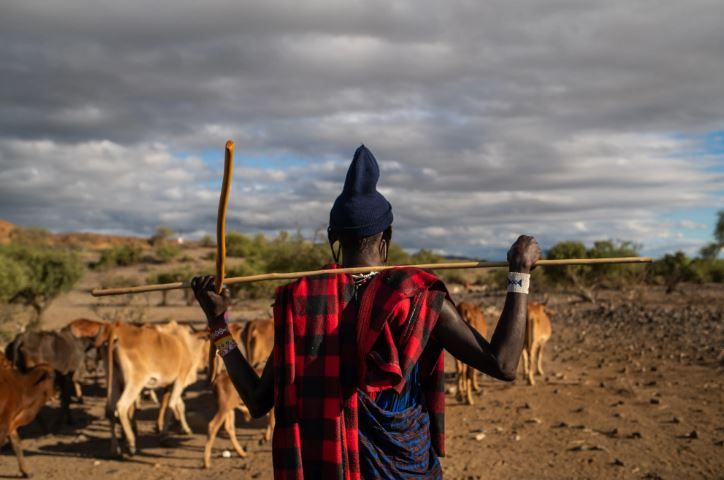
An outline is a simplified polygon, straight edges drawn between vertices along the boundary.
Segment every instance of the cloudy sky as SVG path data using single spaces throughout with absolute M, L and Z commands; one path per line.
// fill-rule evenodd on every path
M 0 217 L 18 224 L 43 226 L 54 231 L 92 231 L 148 235 L 162 223 L 190 238 L 214 230 L 224 144 L 228 137 L 237 143 L 236 169 L 229 214 L 229 228 L 253 233 L 301 229 L 307 236 L 324 227 L 354 150 L 362 142 L 374 152 L 383 170 L 379 188 L 393 204 L 397 240 L 406 248 L 434 248 L 450 253 L 495 258 L 521 233 L 534 234 L 545 248 L 560 240 L 624 239 L 641 243 L 648 255 L 681 249 L 694 253 L 711 238 L 716 211 L 724 207 L 724 9 L 721 0 L 559 1 L 262 1 L 7 1 L 0 6 Z

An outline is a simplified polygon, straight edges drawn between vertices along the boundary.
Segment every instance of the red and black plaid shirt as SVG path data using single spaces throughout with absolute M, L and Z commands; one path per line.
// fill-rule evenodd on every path
M 420 269 L 400 268 L 379 273 L 369 282 L 359 302 L 354 301 L 355 293 L 354 281 L 350 275 L 329 275 L 305 278 L 278 289 L 274 309 L 275 337 L 274 355 L 276 424 L 273 439 L 273 463 L 275 479 L 360 479 L 358 439 L 358 387 L 373 395 L 391 387 L 400 393 L 411 369 L 419 362 L 421 380 L 425 394 L 425 404 L 430 416 L 432 444 L 438 455 L 444 456 L 444 378 L 443 349 L 431 335 L 447 292 L 437 277 Z

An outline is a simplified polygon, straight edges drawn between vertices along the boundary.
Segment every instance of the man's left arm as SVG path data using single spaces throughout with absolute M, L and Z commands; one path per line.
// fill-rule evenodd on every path
M 224 289 L 220 295 L 213 291 L 214 279 L 213 275 L 204 277 L 195 277 L 191 282 L 196 298 L 207 317 L 211 339 L 223 360 L 230 378 L 240 397 L 246 405 L 251 415 L 256 418 L 263 416 L 273 407 L 273 359 L 271 355 L 260 377 L 242 354 L 229 332 L 227 318 L 227 310 L 230 304 L 230 295 L 228 290 Z

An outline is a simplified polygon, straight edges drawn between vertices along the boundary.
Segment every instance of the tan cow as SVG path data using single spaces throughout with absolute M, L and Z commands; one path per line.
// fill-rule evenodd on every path
M 18 434 L 17 429 L 32 422 L 41 408 L 54 393 L 54 369 L 48 365 L 43 364 L 34 366 L 26 373 L 21 373 L 13 368 L 10 362 L 0 352 L 0 447 L 4 445 L 6 438 L 8 438 L 16 455 L 20 471 L 24 477 L 30 477 L 31 473 L 24 461 L 21 441 Z
M 199 359 L 205 346 L 204 341 L 193 336 L 187 327 L 180 326 L 174 322 L 161 326 L 136 326 L 118 322 L 109 325 L 98 338 L 97 343 L 107 341 L 107 401 L 106 414 L 111 424 L 111 450 L 114 455 L 120 453 L 115 431 L 116 413 L 127 440 L 129 453 L 133 455 L 136 451 L 136 446 L 134 430 L 131 426 L 131 416 L 135 401 L 144 388 L 157 388 L 170 386 L 168 405 L 177 416 L 185 433 L 192 433 L 185 419 L 185 407 L 181 395 L 185 388 L 196 380 Z M 166 424 L 162 421 L 161 434 L 166 435 Z
M 551 323 L 543 303 L 529 303 L 528 308 L 525 345 L 522 354 L 522 360 L 524 371 L 524 375 L 527 377 L 529 385 L 534 385 L 534 365 L 536 366 L 537 372 L 541 377 L 544 373 L 542 367 L 543 347 L 550 338 L 551 334 Z
M 223 371 L 217 376 L 212 385 L 216 400 L 216 413 L 209 423 L 207 439 L 204 451 L 204 468 L 210 468 L 212 447 L 222 423 L 230 437 L 233 446 L 238 455 L 243 458 L 247 455 L 238 443 L 235 431 L 235 410 L 240 410 L 243 414 L 246 421 L 252 420 L 248 410 L 240 398 L 227 372 Z M 241 332 L 236 328 L 232 329 L 230 324 L 230 332 L 246 356 L 247 361 L 254 367 L 257 373 L 261 373 L 268 358 L 273 348 L 274 336 L 273 322 L 269 320 L 254 320 L 246 323 Z M 270 441 L 273 430 L 275 419 L 273 410 L 268 413 L 268 424 L 263 440 Z
M 479 392 L 480 388 L 476 376 L 477 371 L 472 367 L 456 359 L 457 385 L 457 399 L 469 405 L 473 405 L 472 391 Z M 483 314 L 480 309 L 473 305 L 468 303 L 460 302 L 457 307 L 458 311 L 465 322 L 480 333 L 484 337 L 487 332 L 487 325 Z

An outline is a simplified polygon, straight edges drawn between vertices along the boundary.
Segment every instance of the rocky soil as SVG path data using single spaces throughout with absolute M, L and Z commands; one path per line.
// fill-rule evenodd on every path
M 724 289 L 719 286 L 686 286 L 681 293 L 667 295 L 655 289 L 633 295 L 606 291 L 597 305 L 578 303 L 566 295 L 551 295 L 547 308 L 552 311 L 553 335 L 544 352 L 544 375 L 531 387 L 522 378 L 508 384 L 484 378 L 474 406 L 459 405 L 453 394 L 447 396 L 447 457 L 442 460 L 447 479 L 502 478 L 589 478 L 593 479 L 724 478 L 724 397 L 722 388 L 724 363 Z M 207 423 L 213 413 L 213 396 L 200 381 L 186 393 L 188 420 L 195 434 L 188 436 L 176 434 L 163 445 L 152 429 L 157 407 L 146 401 L 138 412 L 141 454 L 122 461 L 108 457 L 108 423 L 102 419 L 103 398 L 102 379 L 89 378 L 84 388 L 88 396 L 85 405 L 72 405 L 80 423 L 55 434 L 46 434 L 38 421 L 21 430 L 28 462 L 38 478 L 65 480 L 81 478 L 121 478 L 125 480 L 157 478 L 271 478 L 271 453 L 269 444 L 261 444 L 264 421 L 247 424 L 237 418 L 237 433 L 249 452 L 245 459 L 237 458 L 223 432 L 217 441 L 211 470 L 200 468 Z M 85 293 L 76 292 L 52 306 L 47 326 L 59 326 L 78 315 L 97 318 Z M 198 317 L 194 307 L 186 307 L 179 296 L 166 307 L 152 307 L 148 319 Z M 14 478 L 18 471 L 13 453 L 5 447 L 0 455 L 0 478 Z M 461 295 L 491 311 L 502 307 L 503 294 L 491 295 Z M 242 318 L 264 315 L 268 306 L 261 302 L 241 310 Z M 57 400 L 40 413 L 48 425 L 58 410 Z M 454 387 L 454 363 L 448 357 L 449 387 Z M 488 331 L 492 333 L 495 324 L 490 314 Z M 225 450 L 233 452 L 229 459 L 222 456 Z

